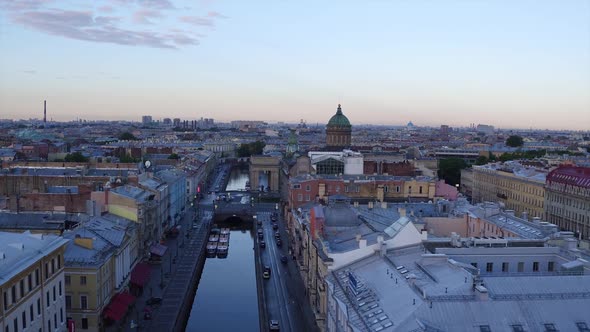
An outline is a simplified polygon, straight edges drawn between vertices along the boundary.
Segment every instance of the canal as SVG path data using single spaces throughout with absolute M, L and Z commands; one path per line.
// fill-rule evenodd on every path
M 185 331 L 260 331 L 259 319 L 254 250 L 254 235 L 251 229 L 252 224 L 244 224 L 240 227 L 233 227 L 230 232 L 228 253 L 226 258 L 207 258 L 203 270 Z M 231 172 L 226 190 L 244 190 L 248 176 L 248 171 L 235 168 Z M 226 227 L 224 224 L 219 227 Z

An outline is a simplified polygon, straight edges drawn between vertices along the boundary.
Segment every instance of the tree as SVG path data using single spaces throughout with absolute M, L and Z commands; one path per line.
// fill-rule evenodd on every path
M 261 155 L 266 144 L 262 141 L 257 141 L 255 142 L 245 144 L 241 144 L 238 148 L 236 152 L 237 152 L 238 157 L 249 157 L 253 155 Z
M 124 154 L 126 155 L 122 156 L 119 158 L 121 163 L 135 163 L 140 161 L 141 160 L 137 158 L 133 158 L 130 154 Z
M 484 156 L 480 156 L 476 159 L 475 164 L 476 165 L 484 165 L 488 163 L 488 158 Z
M 127 132 L 123 132 L 119 137 L 120 140 L 137 140 L 139 139 L 132 134 L 133 133 Z
M 167 158 L 170 159 L 176 159 L 176 160 L 180 159 L 180 156 L 178 154 L 174 153 L 173 153 Z
M 88 162 L 89 160 L 89 158 L 84 156 L 81 152 L 73 152 L 75 153 L 68 154 L 65 156 L 64 161 L 67 162 L 80 162 L 78 163 Z
M 523 139 L 521 136 L 515 135 L 510 135 L 506 141 L 506 145 L 512 147 L 519 147 L 523 145 Z
M 466 162 L 462 159 L 458 158 L 448 158 L 439 160 L 438 177 L 445 180 L 446 183 L 452 185 L 460 184 L 461 173 L 460 171 L 468 166 Z

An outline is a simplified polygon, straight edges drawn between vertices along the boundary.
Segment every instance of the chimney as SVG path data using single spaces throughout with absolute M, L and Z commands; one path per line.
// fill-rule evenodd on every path
M 476 298 L 481 301 L 487 301 L 489 298 L 489 296 L 487 288 L 482 285 L 477 285 L 476 287 L 475 285 Z
M 93 249 L 93 239 L 91 238 L 86 237 L 82 237 L 78 235 L 77 234 L 74 240 L 74 243 L 77 245 L 87 249 Z
M 373 202 L 371 201 L 369 202 L 368 203 L 368 209 L 373 209 Z
M 515 211 L 513 210 L 505 210 L 505 213 L 510 216 L 515 216 Z
M 46 100 L 44 100 L 44 123 L 46 123 Z
M 400 216 L 401 217 L 405 217 L 406 215 L 406 209 L 404 208 L 398 208 L 398 212 Z
M 542 224 L 541 223 L 541 218 L 539 217 L 533 217 L 532 219 L 533 223 L 534 223 L 538 225 Z
M 527 222 L 528 220 L 528 213 L 527 211 L 523 211 L 522 214 L 522 219 L 526 220 Z M 534 221 L 534 218 L 533 219 Z
M 381 202 L 381 208 L 383 209 L 387 209 L 387 202 Z

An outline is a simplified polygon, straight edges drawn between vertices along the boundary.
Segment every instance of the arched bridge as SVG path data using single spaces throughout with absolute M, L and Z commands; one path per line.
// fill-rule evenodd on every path
M 231 222 L 246 222 L 253 222 L 254 220 L 253 216 L 257 213 L 252 206 L 247 204 L 238 204 L 225 202 L 221 201 L 216 203 L 214 210 L 214 216 L 213 218 L 214 222 L 222 222 L 226 221 Z

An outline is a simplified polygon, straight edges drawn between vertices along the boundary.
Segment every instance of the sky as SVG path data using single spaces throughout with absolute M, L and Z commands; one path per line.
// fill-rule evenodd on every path
M 43 100 L 47 100 L 48 118 L 59 122 L 75 119 L 100 120 L 140 120 L 142 115 L 151 115 L 155 119 L 178 117 L 184 119 L 213 118 L 217 121 L 253 120 L 318 123 L 325 124 L 334 113 L 339 103 L 352 124 L 381 124 L 402 125 L 411 121 L 418 126 L 488 124 L 503 128 L 522 128 L 590 130 L 590 0 L 445 0 L 435 1 L 381 0 L 273 1 L 159 0 L 0 0 L 0 119 L 42 118 Z

